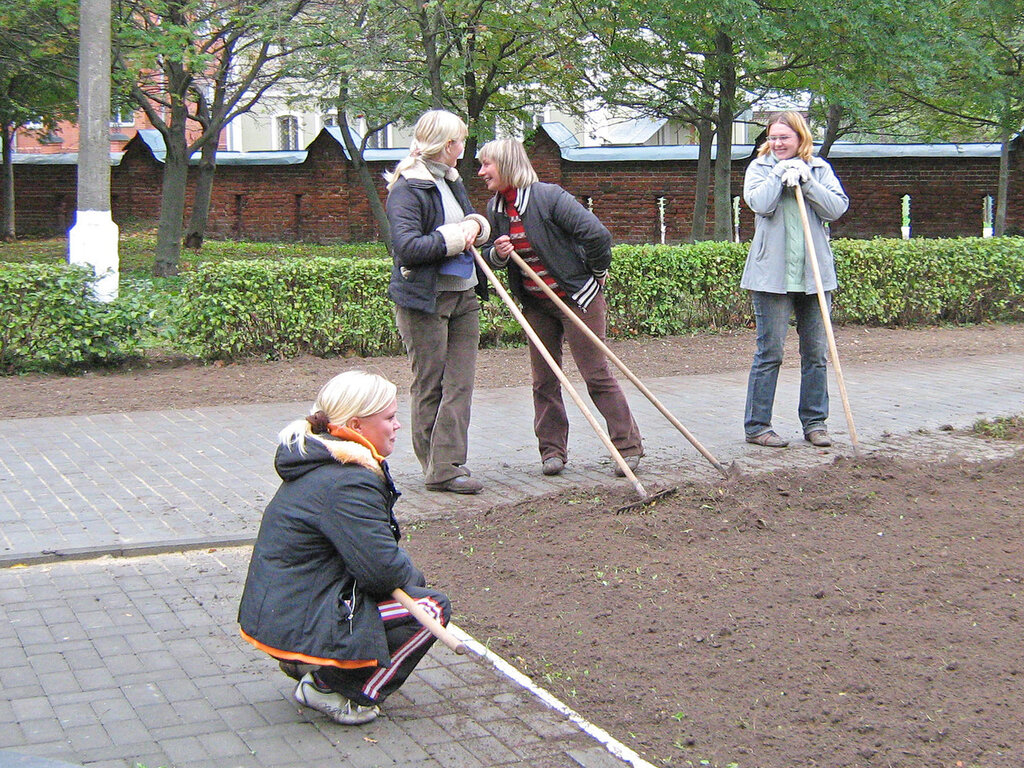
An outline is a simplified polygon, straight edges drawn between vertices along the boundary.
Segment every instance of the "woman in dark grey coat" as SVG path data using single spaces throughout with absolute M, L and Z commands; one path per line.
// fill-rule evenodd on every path
M 321 711 L 340 724 L 362 724 L 377 717 L 379 703 L 400 687 L 436 639 L 390 595 L 397 587 L 405 590 L 431 615 L 446 625 L 451 613 L 447 596 L 425 587 L 425 579 L 399 544 L 400 530 L 392 508 L 398 496 L 385 460 L 394 447 L 398 423 L 395 385 L 374 374 L 352 371 L 337 375 L 323 387 L 309 417 L 292 423 L 281 432 L 274 466 L 284 482 L 266 508 L 251 559 L 238 615 L 243 638 L 280 661 L 282 670 L 299 681 L 293 696 L 300 704 Z
M 611 235 L 598 218 L 562 187 L 540 182 L 521 142 L 505 139 L 486 143 L 479 152 L 480 176 L 495 195 L 488 204 L 488 216 L 494 240 L 483 249 L 486 257 L 496 267 L 505 267 L 516 250 L 525 262 L 602 341 L 605 337 L 607 308 L 603 290 L 611 260 Z M 518 266 L 509 267 L 509 286 L 522 303 L 524 316 L 554 360 L 561 366 L 563 339 L 567 342 L 593 402 L 605 418 L 611 440 L 631 470 L 636 468 L 643 453 L 642 439 L 626 399 L 610 369 L 606 355 Z M 530 346 L 536 433 L 544 475 L 559 475 L 568 459 L 568 423 L 559 380 L 531 340 Z
M 468 128 L 458 116 L 443 110 L 431 110 L 418 119 L 409 155 L 388 176 L 387 214 L 392 238 L 393 268 L 388 292 L 396 304 L 396 322 L 412 366 L 410 416 L 413 448 L 422 468 L 427 489 L 464 494 L 478 493 L 483 487 L 467 467 L 469 422 L 479 335 L 479 299 L 487 296 L 486 281 L 478 273 L 470 247 L 485 242 L 489 231 L 486 219 L 474 212 L 455 165 L 464 148 Z

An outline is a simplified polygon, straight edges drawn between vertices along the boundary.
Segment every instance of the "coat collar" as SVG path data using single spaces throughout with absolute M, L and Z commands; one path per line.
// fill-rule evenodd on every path
M 436 183 L 436 177 L 432 174 L 424 161 L 420 158 L 416 158 L 414 164 L 402 171 L 400 175 L 409 180 L 426 181 L 432 183 Z M 460 181 L 460 176 L 456 168 L 450 166 L 445 174 L 445 179 L 452 182 Z
M 332 431 L 332 435 L 338 439 L 327 439 L 317 436 L 312 436 L 321 442 L 336 461 L 343 464 L 356 464 L 372 471 L 384 479 L 386 475 L 383 465 L 384 460 L 368 442 L 357 433 L 345 427 L 335 427 Z
M 531 190 L 532 184 L 524 188 L 517 188 L 514 202 L 514 206 L 520 215 L 524 214 L 531 198 Z M 506 200 L 504 194 L 499 192 L 495 196 L 496 203 L 495 210 L 501 213 L 506 213 Z

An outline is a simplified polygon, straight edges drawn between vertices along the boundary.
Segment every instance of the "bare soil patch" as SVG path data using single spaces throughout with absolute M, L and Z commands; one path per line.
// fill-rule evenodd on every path
M 251 361 L 221 365 L 206 365 L 160 354 L 125 370 L 92 372 L 77 376 L 33 375 L 0 377 L 0 418 L 25 418 L 275 402 L 311 401 L 322 384 L 336 373 L 352 368 L 364 368 L 384 375 L 406 391 L 411 377 L 405 356 L 374 358 L 325 358 L 305 357 L 281 361 Z M 951 328 L 893 329 L 841 326 L 835 331 L 843 367 L 865 363 L 967 356 L 1024 351 L 1024 325 L 989 325 Z M 653 377 L 714 373 L 749 368 L 755 343 L 754 331 L 745 329 L 675 337 L 614 341 L 611 349 L 643 380 Z M 476 383 L 481 388 L 528 385 L 529 365 L 525 348 L 480 350 Z M 795 332 L 790 334 L 785 365 L 798 365 Z M 566 372 L 572 379 L 576 372 L 570 363 Z
M 885 768 L 1017 768 L 1024 753 L 1024 656 L 1021 639 L 1024 604 L 1024 452 L 1009 461 L 926 465 L 893 458 L 842 459 L 815 471 L 749 475 L 717 485 L 692 485 L 644 510 L 617 515 L 610 511 L 635 499 L 628 490 L 587 489 L 427 524 L 409 532 L 408 548 L 433 581 L 453 597 L 459 625 L 656 766 Z

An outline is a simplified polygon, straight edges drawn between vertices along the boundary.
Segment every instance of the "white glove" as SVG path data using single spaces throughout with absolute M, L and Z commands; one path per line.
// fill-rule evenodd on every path
M 788 163 L 781 177 L 782 182 L 785 186 L 794 187 L 810 180 L 811 176 L 810 167 L 804 160 L 793 158 L 783 162 Z
M 786 159 L 778 161 L 772 170 L 773 173 L 781 178 L 787 169 L 794 166 L 799 160 L 795 158 Z

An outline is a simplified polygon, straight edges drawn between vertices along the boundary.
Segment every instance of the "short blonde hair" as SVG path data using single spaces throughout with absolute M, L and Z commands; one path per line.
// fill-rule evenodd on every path
M 788 110 L 771 114 L 766 124 L 766 135 L 771 126 L 777 124 L 782 124 L 792 129 L 800 140 L 796 155 L 806 162 L 810 160 L 813 153 L 813 138 L 807 123 L 805 119 L 801 113 L 793 110 Z M 759 156 L 763 156 L 771 150 L 770 143 L 766 141 L 758 151 Z
M 493 162 L 502 181 L 511 187 L 522 188 L 539 181 L 538 177 L 521 142 L 513 139 L 499 139 L 488 142 L 481 147 L 478 153 L 478 159 Z
M 421 159 L 434 160 L 439 156 L 449 142 L 454 140 L 465 141 L 468 135 L 468 127 L 459 116 L 444 110 L 430 110 L 419 117 L 414 129 L 414 135 L 410 147 L 409 155 L 399 163 L 393 171 L 385 174 L 389 190 L 403 172 Z
M 378 413 L 386 408 L 397 398 L 397 386 L 379 375 L 360 370 L 351 370 L 336 375 L 322 387 L 310 412 L 310 417 L 322 411 L 331 424 L 343 426 L 352 418 L 362 418 Z M 298 444 L 300 452 L 305 453 L 305 439 L 313 434 L 311 423 L 305 418 L 293 422 L 280 431 L 278 438 L 281 445 Z

